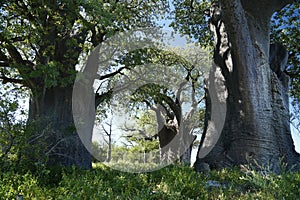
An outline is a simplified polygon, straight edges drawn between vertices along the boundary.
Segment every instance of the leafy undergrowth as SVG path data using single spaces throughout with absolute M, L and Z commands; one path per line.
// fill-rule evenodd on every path
M 30 173 L 22 174 L 11 172 L 11 171 L 0 174 L 0 199 L 15 199 L 17 194 L 23 195 L 24 199 L 73 199 L 134 199 L 139 200 L 143 199 L 156 200 L 172 199 L 176 200 L 187 199 L 267 199 L 300 199 L 300 172 L 296 173 L 286 172 L 279 175 L 271 175 L 273 174 L 262 175 L 254 171 L 244 173 L 237 169 L 226 169 L 218 171 L 212 171 L 207 175 L 199 173 L 188 167 L 180 166 L 171 166 L 152 172 L 135 174 L 117 171 L 100 164 L 91 171 L 85 171 L 73 168 L 60 170 L 45 170 L 38 175 Z

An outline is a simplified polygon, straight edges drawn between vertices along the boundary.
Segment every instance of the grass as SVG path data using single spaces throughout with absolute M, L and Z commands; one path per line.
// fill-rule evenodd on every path
M 242 172 L 238 169 L 225 169 L 218 171 L 212 171 L 208 174 L 196 173 L 192 168 L 183 166 L 169 166 L 154 172 L 133 174 L 124 172 L 116 171 L 98 163 L 98 165 L 91 171 L 85 171 L 73 168 L 67 169 L 50 171 L 46 170 L 45 171 L 35 175 L 29 172 L 24 174 L 19 174 L 10 171 L 0 174 L 0 199 L 15 199 L 17 194 L 23 195 L 25 200 L 31 199 L 73 199 L 129 199 L 136 200 L 147 199 L 151 200 L 178 199 L 228 199 L 232 200 L 237 199 L 300 199 L 300 173 L 285 172 L 279 175 L 271 174 L 263 175 L 254 171 Z M 209 186 L 211 182 L 218 183 L 218 186 Z

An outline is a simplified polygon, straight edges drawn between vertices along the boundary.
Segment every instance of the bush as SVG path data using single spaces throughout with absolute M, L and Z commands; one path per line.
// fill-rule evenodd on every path
M 101 164 L 98 164 L 93 170 L 87 171 L 74 168 L 55 168 L 44 172 L 39 174 L 25 173 L 17 173 L 12 171 L 8 171 L 0 175 L 0 199 L 15 199 L 17 194 L 23 195 L 25 199 L 134 199 L 138 200 L 143 199 L 231 199 L 297 199 L 300 195 L 299 182 L 300 184 L 300 173 L 284 172 L 279 175 L 269 173 L 265 175 L 251 170 L 247 173 L 243 173 L 237 168 L 214 171 L 207 175 L 197 173 L 189 167 L 172 165 L 154 172 L 132 174 L 113 170 Z M 44 178 L 40 176 L 44 173 Z M 56 180 L 53 183 L 52 179 Z

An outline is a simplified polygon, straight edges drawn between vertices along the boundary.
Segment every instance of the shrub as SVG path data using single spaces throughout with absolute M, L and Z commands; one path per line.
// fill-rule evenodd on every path
M 166 167 L 157 171 L 145 173 L 137 173 L 135 174 L 117 171 L 98 163 L 93 170 L 87 171 L 74 168 L 55 168 L 37 175 L 30 172 L 26 173 L 17 173 L 12 171 L 8 171 L 0 175 L 0 199 L 15 199 L 17 194 L 22 194 L 25 199 L 129 199 L 188 199 L 228 199 L 232 200 L 237 199 L 297 199 L 300 195 L 299 182 L 300 184 L 300 173 L 284 172 L 278 175 L 272 174 L 271 173 L 264 175 L 253 170 L 251 170 L 246 174 L 242 172 L 238 168 L 218 170 L 213 170 L 208 175 L 197 173 L 189 167 L 175 165 Z M 218 183 L 214 186 L 207 183 Z M 44 173 L 44 178 L 40 176 Z M 55 185 L 51 179 L 54 179 Z

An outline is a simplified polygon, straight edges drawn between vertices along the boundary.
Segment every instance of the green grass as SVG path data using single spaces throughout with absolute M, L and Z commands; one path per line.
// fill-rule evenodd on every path
M 267 175 L 262 175 L 254 171 L 250 171 L 246 174 L 237 169 L 226 169 L 218 171 L 212 171 L 207 175 L 197 173 L 188 167 L 180 166 L 169 166 L 154 172 L 134 174 L 112 170 L 104 165 L 98 164 L 93 171 L 85 171 L 73 168 L 73 169 L 58 170 L 50 171 L 46 170 L 34 175 L 31 173 L 21 174 L 10 172 L 5 172 L 0 175 L 0 199 L 15 199 L 17 194 L 22 194 L 25 200 L 30 199 L 73 199 L 134 199 L 138 200 L 145 199 L 149 200 L 164 199 L 221 199 L 228 199 L 232 200 L 237 199 L 300 199 L 300 173 L 285 172 L 285 173 L 278 175 L 271 174 Z M 210 180 L 216 181 L 222 185 L 219 187 L 209 187 L 206 183 Z

